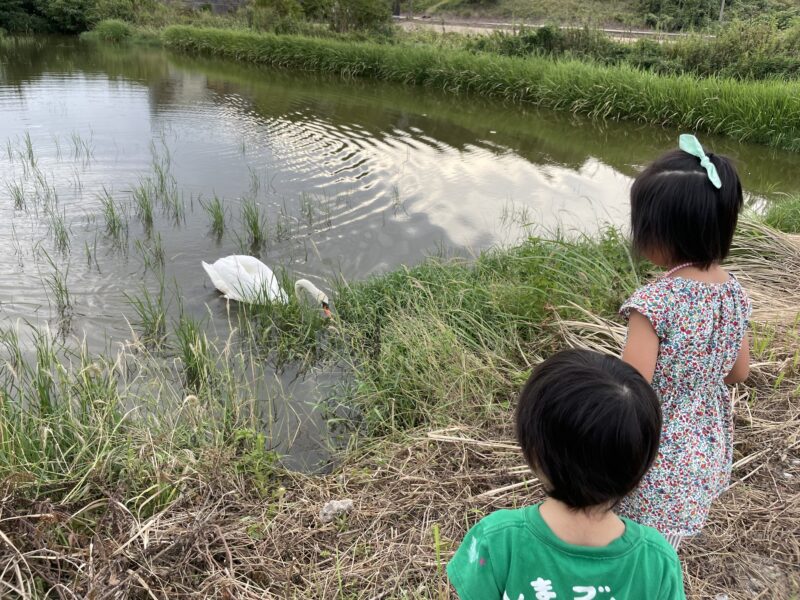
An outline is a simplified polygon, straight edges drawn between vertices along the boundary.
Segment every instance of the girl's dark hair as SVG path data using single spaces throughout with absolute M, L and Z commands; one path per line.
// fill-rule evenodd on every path
M 536 368 L 521 393 L 517 409 L 517 440 L 530 467 L 544 478 L 547 494 L 574 509 L 616 504 L 637 486 L 657 455 L 661 426 L 661 410 L 656 394 L 636 369 L 614 357 L 586 350 L 567 350 L 555 354 Z
M 681 150 L 674 150 L 662 156 L 644 170 L 635 180 L 631 190 L 631 223 L 634 248 L 639 252 L 656 251 L 664 252 L 670 260 L 677 263 L 690 262 L 707 269 L 713 262 L 724 260 L 729 251 L 743 201 L 741 182 L 730 160 L 722 156 L 707 154 L 718 172 L 722 185 L 721 189 L 715 188 L 697 157 Z

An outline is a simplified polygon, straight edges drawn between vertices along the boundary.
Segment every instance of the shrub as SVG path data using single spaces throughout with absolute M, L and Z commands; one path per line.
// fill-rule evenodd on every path
M 136 21 L 137 15 L 137 11 L 143 11 L 150 7 L 141 5 L 144 3 L 133 0 L 95 0 L 95 6 L 92 12 L 92 19 L 96 22 L 112 19 L 122 20 L 132 23 Z
M 551 25 L 538 28 L 524 28 L 516 33 L 494 32 L 490 35 L 470 39 L 466 45 L 468 49 L 495 53 L 510 56 L 526 56 L 534 54 L 553 56 L 569 55 L 579 57 L 589 57 L 615 63 L 629 52 L 627 45 L 616 43 L 600 31 L 587 28 L 577 29 L 561 29 Z
M 246 7 L 245 12 L 248 26 L 258 31 L 288 34 L 301 33 L 300 22 L 302 15 L 302 6 L 295 0 L 254 0 Z
M 297 0 L 255 0 L 253 7 L 256 12 L 262 12 L 284 18 L 298 18 L 302 16 L 302 8 Z
M 37 9 L 49 22 L 52 28 L 56 31 L 66 33 L 79 33 L 87 30 L 91 20 L 91 14 L 95 6 L 95 0 L 36 0 Z
M 108 19 L 102 21 L 96 25 L 93 31 L 98 39 L 105 42 L 119 43 L 130 38 L 132 34 L 132 30 L 130 25 L 123 21 L 115 19 Z
M 679 30 L 703 27 L 713 20 L 718 13 L 720 8 L 719 0 L 639 0 L 639 11 L 645 18 L 646 23 L 651 26 L 667 30 Z
M 304 16 L 310 20 L 320 22 L 330 22 L 331 14 L 333 3 L 331 0 L 301 0 L 301 5 Z
M 386 29 L 391 20 L 391 11 L 389 2 L 385 0 L 333 0 L 330 10 L 329 21 L 332 28 L 338 32 L 345 32 L 355 30 L 365 30 L 380 31 Z
M 4 30 L 11 33 L 25 33 L 44 32 L 50 28 L 48 21 L 42 15 L 37 13 L 34 6 L 27 0 L 2 0 L 0 3 L 0 29 Z

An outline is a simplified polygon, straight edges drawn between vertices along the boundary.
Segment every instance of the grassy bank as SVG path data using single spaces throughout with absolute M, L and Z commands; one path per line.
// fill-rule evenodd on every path
M 348 405 L 362 436 L 329 476 L 287 473 L 265 447 L 256 418 L 256 391 L 247 386 L 248 373 L 260 370 L 229 343 L 218 347 L 190 323 L 177 323 L 175 361 L 151 354 L 142 337 L 111 358 L 65 353 L 42 336 L 27 342 L 6 334 L 3 351 L 0 475 L 4 488 L 0 586 L 23 597 L 40 597 L 66 589 L 79 596 L 177 597 L 190 596 L 316 598 L 450 598 L 442 568 L 469 524 L 487 511 L 536 501 L 542 494 L 510 442 L 514 397 L 532 365 L 557 348 L 576 344 L 618 353 L 624 332 L 614 315 L 621 300 L 651 272 L 629 254 L 627 240 L 611 229 L 587 239 L 530 238 L 517 247 L 486 252 L 473 262 L 443 258 L 349 286 L 341 282 L 334 298 L 337 315 L 328 328 L 304 318 L 295 305 L 276 305 L 251 316 L 258 327 L 293 343 L 298 355 L 319 356 L 315 349 L 323 338 L 327 360 L 349 364 L 353 380 L 339 399 Z M 800 350 L 795 317 L 800 301 L 800 246 L 796 240 L 750 220 L 740 227 L 730 263 L 754 299 L 754 372 L 737 394 L 737 439 L 733 488 L 715 505 L 708 531 L 683 549 L 689 597 L 747 598 L 756 590 L 775 599 L 797 594 L 795 532 L 800 515 L 800 498 L 792 478 L 800 476 L 795 438 L 800 424 Z M 354 513 L 324 525 L 317 515 L 326 500 L 354 499 Z
M 615 119 L 717 133 L 735 138 L 800 151 L 800 85 L 779 82 L 741 82 L 716 78 L 700 79 L 687 76 L 659 76 L 626 67 L 601 67 L 574 61 L 555 62 L 539 58 L 520 59 L 443 51 L 431 48 L 412 48 L 287 36 L 261 35 L 242 32 L 175 26 L 164 30 L 164 41 L 168 47 L 178 51 L 216 55 L 238 60 L 284 68 L 331 72 L 348 77 L 365 77 L 435 88 L 457 93 L 473 93 L 606 119 Z

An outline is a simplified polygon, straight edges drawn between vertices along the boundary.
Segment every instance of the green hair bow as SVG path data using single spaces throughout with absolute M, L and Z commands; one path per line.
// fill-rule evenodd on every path
M 705 153 L 699 141 L 694 135 L 688 134 L 682 134 L 679 138 L 679 148 L 684 151 L 696 157 L 700 160 L 700 165 L 707 171 L 708 177 L 711 182 L 717 189 L 721 189 L 722 183 L 717 170 L 715 166 L 710 159 Z

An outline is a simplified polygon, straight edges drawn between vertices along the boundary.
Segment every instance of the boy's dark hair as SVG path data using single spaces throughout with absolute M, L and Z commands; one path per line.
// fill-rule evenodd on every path
M 640 252 L 657 250 L 665 253 L 670 260 L 676 263 L 691 262 L 702 268 L 708 268 L 713 262 L 724 260 L 728 254 L 743 202 L 742 187 L 737 173 L 730 160 L 722 156 L 707 154 L 717 170 L 722 184 L 720 189 L 715 188 L 697 157 L 681 150 L 674 150 L 657 159 L 636 178 L 631 189 L 631 224 L 634 248 Z
M 521 392 L 517 409 L 517 438 L 528 464 L 545 479 L 547 494 L 574 509 L 581 509 L 608 504 L 614 506 L 637 486 L 657 455 L 661 426 L 661 410 L 656 394 L 636 369 L 617 358 L 586 350 L 567 350 L 555 354 L 536 368 Z

